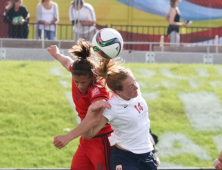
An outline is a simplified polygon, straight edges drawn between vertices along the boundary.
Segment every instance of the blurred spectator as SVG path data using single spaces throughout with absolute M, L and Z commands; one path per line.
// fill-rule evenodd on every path
M 182 1 L 180 0 L 170 0 L 170 10 L 166 17 L 167 21 L 169 22 L 169 26 L 167 32 L 168 36 L 170 40 L 170 43 L 172 43 L 172 46 L 177 45 L 179 45 L 180 41 L 179 27 L 182 26 L 186 26 L 187 24 L 187 22 L 180 23 L 180 12 L 178 6 L 178 4 Z
M 44 35 L 44 39 L 53 40 L 57 39 L 56 38 L 56 24 L 59 20 L 59 16 L 58 7 L 57 3 L 54 2 L 50 0 L 41 0 L 41 1 L 37 6 L 36 23 L 38 23 L 37 29 L 37 33 L 38 37 L 36 38 L 41 38 L 42 36 L 42 32 Z
M 214 165 L 215 169 L 220 170 L 222 170 L 222 149 L 219 156 L 214 162 Z
M 28 36 L 29 28 L 28 30 L 29 15 L 28 11 L 26 9 L 22 4 L 22 0 L 13 0 L 9 1 L 7 6 L 6 7 L 6 11 L 4 14 L 4 22 L 8 24 L 8 32 L 9 38 L 22 38 L 26 39 Z
M 74 35 L 74 41 L 77 41 L 78 38 L 82 38 L 86 40 L 91 42 L 93 37 L 96 32 L 96 29 L 95 25 L 96 19 L 94 9 L 90 4 L 84 2 L 84 0 L 74 0 L 71 4 L 69 11 L 69 18 L 72 23 L 73 27 Z

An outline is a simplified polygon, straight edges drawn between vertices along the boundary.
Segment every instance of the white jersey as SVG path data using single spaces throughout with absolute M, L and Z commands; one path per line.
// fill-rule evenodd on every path
M 42 16 L 41 20 L 43 20 L 49 23 L 53 20 L 54 16 L 53 18 L 53 8 L 49 9 L 45 9 L 42 5 L 41 9 L 42 7 Z M 39 25 L 39 29 L 43 29 L 48 30 L 55 31 L 55 27 L 54 29 L 55 26 L 53 25 L 47 26 L 43 26 L 45 25 L 41 24 Z
M 93 8 L 90 4 L 86 3 L 84 3 L 83 7 L 79 10 L 75 10 L 72 4 L 70 7 L 69 12 L 69 17 L 70 21 L 77 21 L 75 20 L 82 21 L 96 21 L 95 13 Z M 95 29 L 95 26 L 90 26 L 76 27 L 74 24 L 73 29 L 74 31 L 81 34 L 90 32 L 91 31 Z
M 151 142 L 149 137 L 150 121 L 148 117 L 148 107 L 145 100 L 142 97 L 140 91 L 138 95 L 138 96 L 128 101 L 124 100 L 114 93 L 109 101 L 111 105 L 111 109 L 105 109 L 103 115 L 105 117 L 108 119 L 108 123 L 112 125 L 114 131 L 109 138 L 109 139 L 111 146 L 117 144 L 121 147 L 134 153 L 139 154 L 145 153 L 149 152 L 153 150 L 153 146 Z
M 43 3 L 39 3 L 37 6 L 36 22 L 38 23 L 41 20 L 45 21 L 49 23 L 55 18 L 57 19 L 56 23 L 58 22 L 59 18 L 58 10 L 58 6 L 57 3 L 53 2 L 52 1 L 52 5 L 51 9 L 45 9 L 43 5 L 41 4 Z M 49 26 L 44 26 L 44 24 L 39 24 L 39 25 L 38 29 L 42 30 L 43 29 L 51 31 L 55 31 L 56 30 L 56 26 L 53 24 Z

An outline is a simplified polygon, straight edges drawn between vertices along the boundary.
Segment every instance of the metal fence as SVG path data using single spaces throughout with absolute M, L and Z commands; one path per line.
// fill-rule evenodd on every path
M 0 170 L 70 170 L 70 168 L 0 168 Z M 216 170 L 213 168 L 157 168 L 160 170 Z
M 159 42 L 161 41 L 166 43 L 170 41 L 169 40 L 167 36 L 167 26 L 148 26 L 136 25 L 138 26 L 132 25 L 110 25 L 110 27 L 115 29 L 119 31 L 121 34 L 125 42 Z M 181 27 L 180 30 L 180 42 L 183 43 L 201 44 L 218 45 L 222 45 L 222 27 L 213 28 L 209 27 Z M 57 24 L 56 35 L 56 39 L 59 40 L 73 40 L 73 26 L 70 24 Z M 31 39 L 36 39 L 36 32 L 37 24 L 35 23 L 29 23 L 29 33 L 28 38 Z M 0 23 L 0 27 L 1 31 L 6 33 L 4 35 L 0 34 L 0 38 L 6 38 L 8 37 L 7 32 L 8 26 L 4 23 Z M 97 29 L 108 27 L 107 25 L 96 25 Z
M 138 26 L 130 25 L 111 25 L 111 27 L 117 30 L 120 30 L 121 34 L 123 37 L 124 41 L 135 41 L 156 42 L 160 42 L 161 38 L 161 36 L 164 36 L 164 42 L 169 42 L 169 40 L 167 36 L 167 31 L 168 27 L 166 26 L 148 26 L 136 25 Z M 222 27 L 213 28 L 209 27 L 180 27 L 180 42 L 183 43 L 191 43 L 210 44 L 214 44 L 215 38 L 216 37 L 217 38 L 218 36 L 218 44 L 222 44 L 222 39 L 219 39 L 219 37 L 222 37 Z
M 131 53 L 135 51 L 163 52 L 190 53 L 210 53 L 221 54 L 222 52 L 222 45 L 199 44 L 182 43 L 181 42 L 179 46 L 171 46 L 172 44 L 171 43 L 157 42 L 133 42 L 125 41 L 122 49 L 128 51 L 128 53 Z M 24 39 L 18 39 L 0 38 L 0 58 L 4 53 L 3 49 L 9 48 L 40 49 L 40 48 L 44 49 L 50 46 L 51 45 L 56 45 L 61 49 L 69 49 L 76 43 L 72 40 L 58 40 L 54 41 L 46 40 Z
M 73 40 L 73 26 L 70 24 L 57 24 L 56 27 L 56 39 L 59 40 Z M 38 23 L 29 23 L 29 30 L 28 39 L 38 39 L 37 33 Z M 1 31 L 0 38 L 8 38 L 8 30 L 9 25 L 2 22 L 0 22 L 0 29 Z M 105 28 L 108 26 L 106 25 L 100 25 L 96 24 L 96 28 L 99 29 Z

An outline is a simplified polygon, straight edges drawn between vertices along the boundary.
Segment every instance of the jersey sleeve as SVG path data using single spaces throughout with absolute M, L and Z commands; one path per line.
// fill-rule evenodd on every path
M 74 20 L 73 11 L 73 5 L 71 5 L 69 9 L 69 20 L 72 21 Z
M 107 124 L 108 123 L 109 123 L 114 119 L 115 115 L 115 111 L 113 107 L 113 104 L 111 108 L 112 109 L 108 109 L 106 108 L 103 113 L 103 116 L 107 118 L 108 120 Z
M 94 8 L 89 4 L 90 15 L 91 21 L 96 21 L 96 18 Z
M 72 63 L 69 67 L 69 71 L 72 72 L 72 69 L 73 65 Z
M 104 87 L 94 86 L 90 88 L 90 93 L 91 103 L 92 103 L 96 101 L 104 99 L 107 100 L 109 99 L 109 93 L 107 89 Z

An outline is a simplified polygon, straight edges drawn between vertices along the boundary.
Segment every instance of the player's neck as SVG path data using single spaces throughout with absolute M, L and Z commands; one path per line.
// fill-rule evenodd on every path
M 21 6 L 17 7 L 15 5 L 14 10 L 17 11 L 18 11 L 20 7 Z

